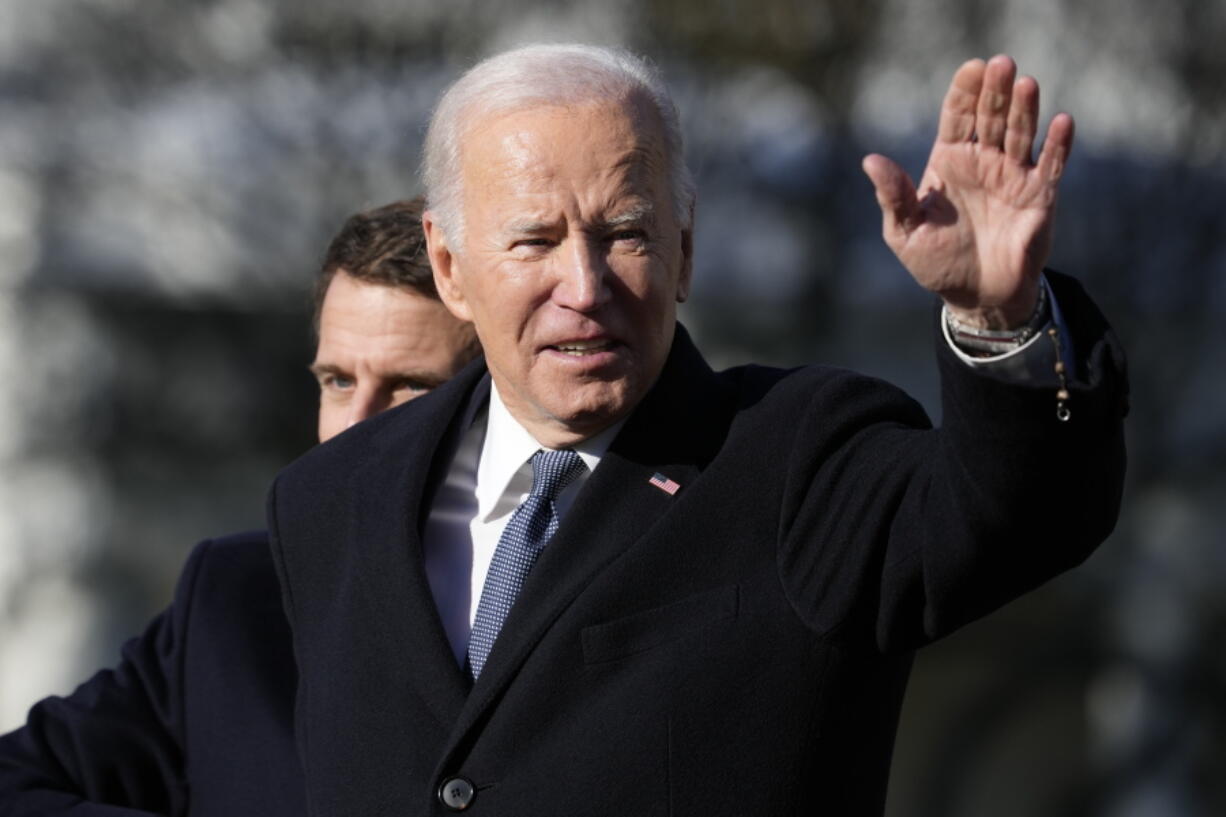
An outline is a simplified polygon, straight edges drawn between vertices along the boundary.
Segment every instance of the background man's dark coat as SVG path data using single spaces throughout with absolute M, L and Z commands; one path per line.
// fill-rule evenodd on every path
M 288 626 L 283 613 L 265 532 L 253 532 L 202 542 L 192 551 L 178 583 L 173 604 L 150 624 L 146 632 L 126 645 L 121 666 L 98 673 L 68 698 L 48 698 L 33 708 L 26 728 L 0 738 L 0 815 L 74 815 L 78 817 L 121 817 L 140 814 L 186 815 L 305 815 L 304 784 L 293 741 L 293 701 L 296 678 Z

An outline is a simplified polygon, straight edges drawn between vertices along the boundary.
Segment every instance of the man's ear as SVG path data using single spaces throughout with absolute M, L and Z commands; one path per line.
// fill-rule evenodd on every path
M 422 225 L 436 288 L 443 303 L 454 316 L 463 321 L 472 321 L 472 314 L 464 297 L 458 280 L 459 274 L 457 257 L 451 249 L 446 235 L 430 210 L 426 210 L 422 215 Z
M 681 236 L 681 267 L 679 273 L 676 299 L 679 304 L 685 302 L 689 297 L 692 278 L 693 244 L 693 227 L 682 230 Z

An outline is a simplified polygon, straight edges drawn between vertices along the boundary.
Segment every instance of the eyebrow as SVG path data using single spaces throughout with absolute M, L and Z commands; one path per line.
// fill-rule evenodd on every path
M 531 234 L 538 234 L 549 230 L 553 225 L 544 221 L 530 218 L 512 220 L 504 228 L 507 233 L 516 235 Z
M 650 202 L 641 202 L 615 216 L 600 221 L 597 226 L 605 230 L 613 229 L 628 225 L 649 222 L 654 218 L 655 211 L 654 204 Z
M 380 375 L 383 379 L 397 381 L 409 381 L 432 388 L 437 387 L 447 381 L 448 377 L 441 377 L 435 373 L 424 370 L 410 370 L 387 373 Z M 336 374 L 350 376 L 352 373 L 346 369 L 337 365 L 328 363 L 320 364 L 312 363 L 307 367 L 310 372 L 317 377 L 326 374 Z
M 595 222 L 592 226 L 599 231 L 614 229 L 623 226 L 651 221 L 655 213 L 654 203 L 649 202 L 640 202 L 617 215 Z M 508 233 L 518 235 L 535 235 L 550 230 L 555 225 L 538 219 L 525 218 L 511 221 L 504 227 Z
M 341 367 L 334 364 L 324 363 L 317 363 L 313 362 L 306 367 L 313 375 L 318 376 L 322 374 L 346 374 L 347 372 Z

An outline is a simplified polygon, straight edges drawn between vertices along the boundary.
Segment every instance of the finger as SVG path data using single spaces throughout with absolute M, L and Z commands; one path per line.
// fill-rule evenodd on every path
M 1022 76 L 1014 83 L 1012 99 L 1009 110 L 1007 130 L 1004 141 L 1004 148 L 1008 157 L 1020 163 L 1029 165 L 1031 159 L 1037 127 L 1037 118 L 1039 106 L 1039 88 L 1037 83 L 1032 77 Z
M 1072 117 L 1066 113 L 1059 113 L 1053 119 L 1049 127 L 1036 167 L 1040 176 L 1045 182 L 1053 183 L 1061 177 L 1072 147 L 1074 132 L 1074 123 Z
M 894 161 L 879 154 L 870 154 L 863 159 L 862 168 L 874 186 L 877 200 L 883 215 L 883 234 L 892 247 L 895 240 L 902 240 L 913 227 L 918 217 L 919 207 L 914 184 L 906 172 Z
M 1009 111 L 1016 70 L 1016 66 L 1012 59 L 1004 55 L 997 55 L 988 62 L 985 69 L 981 92 L 978 99 L 975 124 L 979 145 L 1002 149 L 1006 130 L 1006 118 Z
M 955 73 L 943 102 L 938 129 L 938 140 L 945 142 L 969 142 L 975 133 L 975 112 L 983 81 L 985 66 L 983 60 L 975 59 L 963 63 Z

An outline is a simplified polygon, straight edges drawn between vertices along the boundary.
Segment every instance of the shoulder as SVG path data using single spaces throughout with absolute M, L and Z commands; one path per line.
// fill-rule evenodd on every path
M 875 425 L 927 429 L 932 426 L 920 405 L 890 383 L 836 367 L 815 365 L 786 369 L 749 364 L 713 372 L 686 334 L 680 332 L 662 376 L 621 435 L 623 449 L 634 444 L 639 455 L 659 457 L 662 450 L 692 462 L 707 463 L 720 459 L 760 472 L 768 464 L 791 460 L 799 452 L 828 452 Z
M 283 605 L 280 583 L 272 556 L 266 531 L 253 531 L 203 541 L 194 548 L 184 569 L 172 606 L 175 637 L 189 673 L 202 673 L 201 677 L 227 677 L 233 682 L 251 676 L 279 677 L 283 670 L 263 668 L 274 656 L 284 658 L 289 655 L 291 636 Z M 247 656 L 245 667 L 234 664 L 235 656 Z
M 859 425 L 890 421 L 928 429 L 931 424 L 921 406 L 902 390 L 882 380 L 837 367 L 816 364 L 793 368 L 779 368 L 750 364 L 713 372 L 681 326 L 664 372 L 639 412 L 647 420 L 637 425 L 652 428 L 663 425 L 678 432 L 708 439 L 741 432 L 764 438 L 785 439 L 795 428 L 804 427 L 831 430 L 846 424 Z M 678 429 L 678 417 L 684 421 Z
M 887 381 L 838 367 L 814 364 L 796 368 L 784 369 L 752 365 L 741 366 L 721 372 L 717 375 L 736 396 L 738 422 L 777 423 L 788 418 L 815 417 L 826 427 L 849 423 L 861 425 L 883 422 L 926 428 L 932 424 L 920 404 L 901 389 Z
M 278 619 L 283 618 L 279 582 L 271 554 L 268 536 L 265 531 L 251 531 L 201 541 L 193 548 L 180 575 L 168 614 L 168 623 L 174 642 L 197 638 L 203 633 L 216 638 L 218 630 L 229 627 L 246 628 L 257 631 L 270 626 L 279 626 Z
M 185 577 L 197 583 L 203 580 L 207 581 L 245 579 L 255 579 L 272 570 L 272 558 L 268 548 L 268 532 L 264 530 L 251 530 L 225 536 L 219 536 L 197 543 L 188 557 L 188 565 L 184 569 Z

